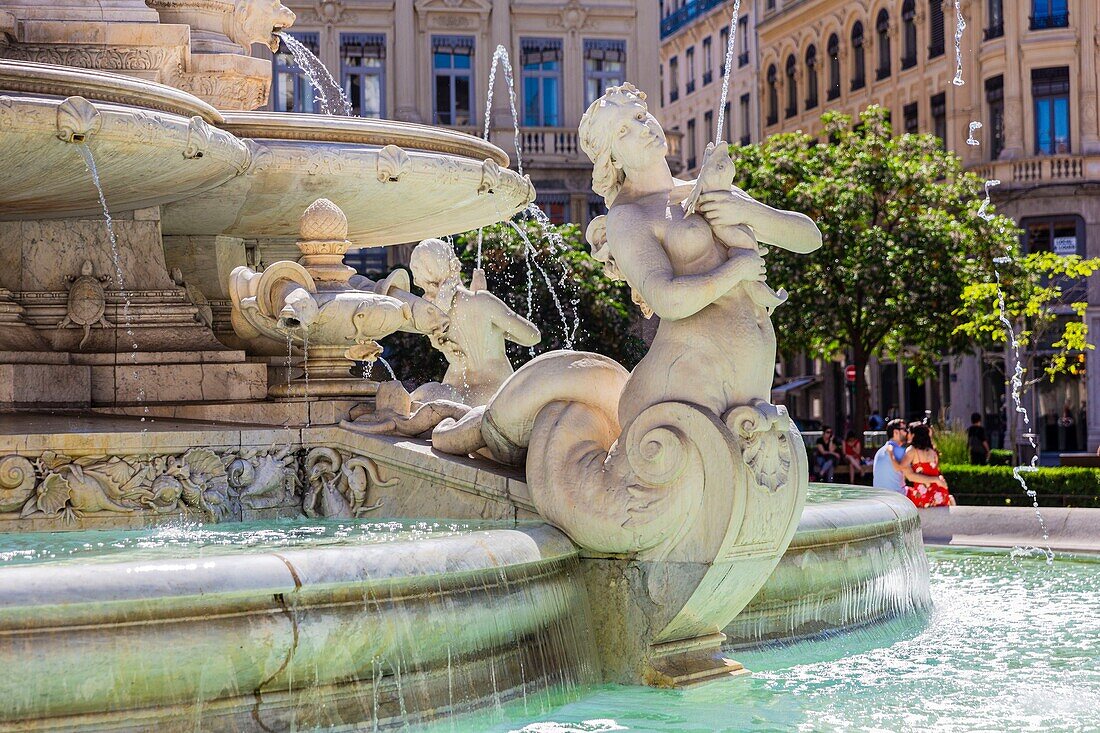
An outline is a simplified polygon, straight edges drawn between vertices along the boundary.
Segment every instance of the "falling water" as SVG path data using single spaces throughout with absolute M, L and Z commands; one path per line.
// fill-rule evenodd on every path
M 507 49 L 502 45 L 498 45 L 493 54 L 486 99 L 483 137 L 488 141 L 491 122 L 491 110 L 498 63 L 503 67 L 505 79 L 508 86 L 509 104 L 513 122 L 514 147 L 516 152 L 517 170 L 522 177 L 524 172 L 520 139 L 519 119 L 517 109 L 513 71 Z
M 715 144 L 721 143 L 721 132 L 724 128 L 725 108 L 728 98 L 731 74 L 733 62 L 740 4 L 741 0 L 734 0 L 733 8 L 725 57 L 725 66 L 722 89 L 718 109 L 718 117 L 715 132 Z
M 134 339 L 134 332 L 130 310 L 131 306 L 131 298 L 125 289 L 121 264 L 121 257 L 111 215 L 108 206 L 94 157 L 90 148 L 84 142 L 76 144 L 95 186 L 103 213 L 114 265 L 117 287 L 124 298 L 123 319 L 127 335 L 131 343 L 131 350 L 132 379 L 138 387 L 138 402 L 143 405 L 144 412 L 148 414 L 148 406 L 144 405 L 145 395 L 136 367 L 139 344 Z M 140 421 L 145 422 L 147 418 L 143 415 Z
M 956 18 L 956 28 L 954 38 L 956 57 L 956 71 L 952 83 L 956 86 L 961 86 L 965 84 L 963 77 L 962 55 L 961 42 L 964 30 L 967 26 L 961 10 L 961 0 L 954 0 L 954 6 Z
M 524 242 L 528 273 L 528 321 L 531 316 L 532 302 L 533 278 L 532 265 L 539 273 L 547 287 L 562 323 L 563 340 L 565 349 L 573 349 L 573 334 L 563 307 L 553 285 L 547 273 L 535 259 L 537 252 L 531 242 L 523 228 L 513 221 L 508 222 Z
M 317 100 L 323 114 L 334 115 L 338 109 L 343 116 L 353 116 L 352 106 L 347 97 L 321 61 L 307 48 L 287 32 L 277 32 L 278 36 L 290 51 L 294 60 L 317 93 Z
M 389 374 L 392 380 L 399 381 L 394 371 L 388 361 L 383 357 L 379 356 L 377 360 L 383 365 Z
M 1009 348 L 1009 360 L 1013 365 L 1010 390 L 1015 412 L 1021 416 L 1025 429 L 1030 425 L 1030 416 L 1022 401 L 1024 371 L 1019 354 L 1019 342 L 1014 326 L 1008 316 L 1004 291 L 1000 272 L 997 266 L 1014 262 L 1013 252 L 1010 246 L 1002 256 L 993 258 L 993 268 L 997 289 L 998 318 L 1003 326 Z M 1038 471 L 1038 446 L 1033 433 L 1029 430 L 1025 433 L 1032 452 L 1030 464 L 1013 466 L 1013 475 L 1025 493 L 1031 500 L 1040 528 L 1045 548 L 1015 548 L 1014 554 L 1028 554 L 1037 551 L 1045 555 L 1048 565 L 1053 564 L 1054 554 L 1049 547 L 1049 530 L 1040 509 L 1037 492 L 1028 486 L 1024 473 Z M 962 39 L 966 24 L 961 11 L 961 0 L 955 0 L 956 28 L 954 39 L 956 56 L 956 72 L 952 83 L 957 86 L 964 86 L 962 59 Z M 989 189 L 1000 184 L 1001 180 L 987 179 L 984 183 L 985 197 L 978 210 L 977 214 L 988 222 L 995 216 L 988 211 L 991 202 Z M 966 143 L 973 146 L 980 145 L 979 141 L 972 134 L 983 126 L 980 121 L 970 121 Z

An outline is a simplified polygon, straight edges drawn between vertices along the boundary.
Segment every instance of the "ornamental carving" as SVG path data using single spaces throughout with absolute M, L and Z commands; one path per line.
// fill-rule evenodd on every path
M 65 142 L 82 143 L 89 137 L 97 132 L 102 127 L 102 118 L 97 108 L 85 98 L 78 96 L 71 96 L 66 99 L 57 107 L 56 120 L 57 138 Z
M 255 77 L 231 76 L 208 74 L 183 73 L 172 82 L 173 86 L 194 95 L 220 109 L 229 109 L 252 110 L 261 107 L 267 103 L 270 79 Z
M 369 493 L 372 486 L 388 487 L 397 483 L 398 479 L 381 480 L 376 463 L 372 459 L 356 456 L 346 459 L 334 449 L 321 447 L 310 450 L 304 462 L 307 486 L 303 502 L 303 512 L 310 517 L 343 518 L 356 518 L 381 506 L 381 501 L 369 503 Z
M 377 177 L 380 182 L 396 182 L 408 171 L 411 161 L 407 153 L 398 146 L 390 144 L 382 148 L 377 159 Z
M 491 194 L 500 183 L 501 175 L 501 170 L 499 165 L 494 160 L 486 158 L 483 163 L 481 180 L 477 192 L 479 194 Z
M 97 48 L 85 46 L 69 46 L 58 44 L 10 44 L 3 49 L 2 54 L 5 58 L 58 65 L 113 71 L 157 71 L 180 68 L 182 64 L 181 49 L 174 47 L 109 47 Z
M 193 116 L 190 120 L 185 148 L 182 156 L 187 159 L 202 158 L 210 145 L 212 133 L 209 126 L 200 116 Z

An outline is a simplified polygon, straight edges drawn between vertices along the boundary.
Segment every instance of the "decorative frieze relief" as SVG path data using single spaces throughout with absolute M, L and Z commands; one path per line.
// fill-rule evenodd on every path
M 61 44 L 28 44 L 14 43 L 1 47 L 0 55 L 5 58 L 57 65 L 110 71 L 129 72 L 175 70 L 182 69 L 182 49 L 178 47 L 108 47 L 72 46 Z
M 36 456 L 10 455 L 0 457 L 0 513 L 17 514 L 20 519 L 52 518 L 67 526 L 90 516 L 190 514 L 209 522 L 241 521 L 246 509 L 300 512 L 310 517 L 357 518 L 381 505 L 371 494 L 373 488 L 396 485 L 398 478 L 381 479 L 377 464 L 370 458 L 354 455 L 346 456 L 326 446 L 307 450 L 288 445 L 223 452 L 197 447 L 178 454 L 90 455 L 76 457 L 49 450 Z

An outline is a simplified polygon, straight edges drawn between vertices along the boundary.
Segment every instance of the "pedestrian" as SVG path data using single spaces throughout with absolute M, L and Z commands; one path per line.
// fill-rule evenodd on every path
M 976 412 L 971 415 L 971 424 L 967 429 L 967 442 L 971 465 L 987 465 L 990 455 L 990 446 L 986 431 L 982 424 L 982 416 Z
M 917 482 L 930 480 L 915 471 L 905 462 L 909 431 L 904 421 L 900 419 L 893 419 L 886 424 L 887 441 L 876 453 L 873 460 L 873 487 L 889 490 L 907 496 L 906 480 Z M 946 486 L 946 481 L 941 477 L 933 477 L 930 481 Z
M 880 414 L 877 409 L 872 411 L 871 415 L 868 420 L 868 426 L 870 430 L 875 431 L 884 430 L 886 423 L 885 419 Z
M 842 458 L 831 427 L 825 426 L 822 431 L 822 436 L 815 442 L 815 471 L 819 480 L 830 482 L 834 481 L 835 468 Z
M 945 480 L 939 472 L 939 455 L 932 440 L 932 435 L 929 426 L 923 423 L 914 423 L 909 426 L 910 444 L 902 460 L 897 467 L 910 481 L 906 491 L 908 498 L 919 508 L 955 505 L 955 500 L 950 494 Z M 917 478 L 910 477 L 909 472 L 916 472 Z

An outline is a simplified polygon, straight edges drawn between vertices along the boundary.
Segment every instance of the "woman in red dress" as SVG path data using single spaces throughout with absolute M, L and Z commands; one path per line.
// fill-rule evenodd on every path
M 910 426 L 910 445 L 900 465 L 907 465 L 914 472 L 930 477 L 940 477 L 939 464 L 939 455 L 932 441 L 930 428 L 922 423 L 915 423 Z M 951 496 L 946 485 L 941 483 L 911 483 L 907 485 L 906 493 L 909 499 L 919 508 L 954 505 L 955 501 Z

